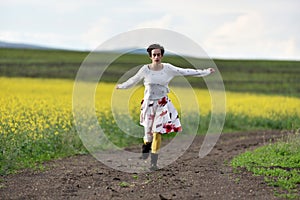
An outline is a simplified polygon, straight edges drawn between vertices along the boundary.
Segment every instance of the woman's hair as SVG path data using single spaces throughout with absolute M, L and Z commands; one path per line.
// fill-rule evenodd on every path
M 160 49 L 161 50 L 161 54 L 163 57 L 164 53 L 164 47 L 158 44 L 151 44 L 147 49 L 147 51 L 150 57 L 152 56 L 152 50 L 155 49 Z

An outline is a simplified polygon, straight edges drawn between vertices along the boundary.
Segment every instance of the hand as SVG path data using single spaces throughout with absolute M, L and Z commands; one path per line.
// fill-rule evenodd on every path
M 120 87 L 118 83 L 115 88 L 116 89 L 120 89 Z
M 215 71 L 215 69 L 213 68 L 208 68 L 211 73 L 214 73 Z

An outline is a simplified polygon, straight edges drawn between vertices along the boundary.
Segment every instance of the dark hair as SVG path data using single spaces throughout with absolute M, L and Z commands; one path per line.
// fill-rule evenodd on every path
M 164 54 L 164 47 L 158 44 L 151 44 L 147 49 L 147 51 L 150 57 L 152 56 L 152 50 L 155 49 L 160 49 L 161 51 L 162 57 Z

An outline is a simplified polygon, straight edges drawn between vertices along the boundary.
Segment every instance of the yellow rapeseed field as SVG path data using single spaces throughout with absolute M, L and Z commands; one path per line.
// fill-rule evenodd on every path
M 1 103 L 0 112 L 0 122 L 1 120 L 0 130 L 2 134 L 14 133 L 16 135 L 25 133 L 35 138 L 38 137 L 43 137 L 43 134 L 38 134 L 42 132 L 49 132 L 55 134 L 62 133 L 71 129 L 72 123 L 71 112 L 70 114 L 71 108 L 72 82 L 64 80 L 49 80 L 37 79 L 15 78 L 10 79 L 8 78 L 0 78 L 0 105 Z
M 74 124 L 72 120 L 72 94 L 74 81 L 69 80 L 51 79 L 9 78 L 0 78 L 0 130 L 1 134 L 27 134 L 34 138 L 45 137 L 40 133 L 55 134 L 59 134 L 70 131 L 74 129 Z M 277 120 L 284 119 L 289 116 L 295 116 L 300 118 L 300 99 L 291 97 L 251 94 L 244 93 L 226 92 L 226 105 L 227 113 L 243 116 L 252 117 L 259 117 Z M 96 108 L 98 113 L 102 113 L 102 116 L 108 116 L 111 112 L 112 95 L 118 96 L 118 93 L 128 93 L 132 94 L 128 101 L 130 113 L 134 115 L 138 113 L 140 104 L 143 94 L 143 88 L 141 87 L 135 90 L 115 90 L 115 84 L 109 83 L 101 83 L 96 92 Z M 207 115 L 210 110 L 210 97 L 208 91 L 199 89 L 195 90 L 201 111 L 201 115 Z M 176 99 L 176 94 L 172 93 L 170 97 L 177 108 L 180 110 L 180 99 Z M 293 124 L 294 128 L 298 128 L 299 124 Z

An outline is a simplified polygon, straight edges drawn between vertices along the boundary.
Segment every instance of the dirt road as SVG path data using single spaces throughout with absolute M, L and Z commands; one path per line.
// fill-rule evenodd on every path
M 45 163 L 45 170 L 41 171 L 25 170 L 19 174 L 11 175 L 2 178 L 0 190 L 0 199 L 99 199 L 103 200 L 108 199 L 128 199 L 132 200 L 137 199 L 181 199 L 179 200 L 192 199 L 240 199 L 279 199 L 274 197 L 273 188 L 265 184 L 262 177 L 254 177 L 249 172 L 234 173 L 232 169 L 228 164 L 233 157 L 247 150 L 253 149 L 282 137 L 286 133 L 278 131 L 259 131 L 255 132 L 225 134 L 221 135 L 220 139 L 210 154 L 202 159 L 198 157 L 199 149 L 199 145 L 203 140 L 204 136 L 197 136 L 194 142 L 186 152 L 178 160 L 167 167 L 154 172 L 134 174 L 114 170 L 106 166 L 89 155 L 75 156 Z M 139 147 L 133 147 L 132 149 L 139 149 Z

